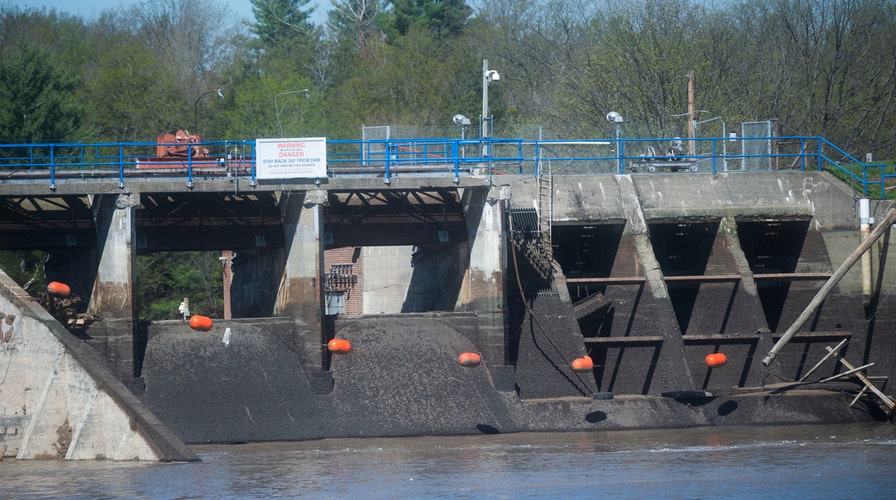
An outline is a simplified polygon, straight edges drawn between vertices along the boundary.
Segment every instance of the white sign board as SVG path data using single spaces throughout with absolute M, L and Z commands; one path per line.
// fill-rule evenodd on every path
M 326 137 L 321 137 L 308 138 L 257 139 L 255 146 L 257 179 L 322 178 L 327 176 L 326 165 Z

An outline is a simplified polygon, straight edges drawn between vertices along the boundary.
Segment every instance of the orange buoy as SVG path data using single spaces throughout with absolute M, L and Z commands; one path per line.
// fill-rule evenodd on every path
M 721 353 L 712 353 L 707 355 L 705 359 L 707 366 L 711 368 L 720 367 L 726 364 L 727 358 L 725 354 Z
M 573 360 L 571 364 L 573 371 L 581 373 L 592 371 L 594 367 L 593 361 L 591 357 L 586 355 L 587 356 L 580 357 Z
M 47 284 L 47 293 L 55 297 L 64 298 L 69 297 L 71 293 L 70 287 L 63 283 L 54 281 Z
M 462 366 L 467 367 L 474 367 L 478 366 L 481 362 L 481 357 L 479 354 L 470 352 L 463 352 L 458 357 L 458 361 Z
M 348 354 L 351 350 L 352 347 L 350 342 L 344 339 L 338 339 L 334 338 L 328 342 L 327 346 L 330 352 L 334 354 Z
M 213 322 L 211 318 L 204 316 L 198 315 L 194 315 L 190 317 L 189 323 L 191 328 L 198 331 L 206 332 L 211 330 L 213 326 Z

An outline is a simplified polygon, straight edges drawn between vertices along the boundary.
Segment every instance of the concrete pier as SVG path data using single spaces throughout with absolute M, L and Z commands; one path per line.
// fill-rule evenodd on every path
M 503 312 L 506 308 L 504 288 L 506 281 L 505 270 L 507 266 L 506 233 L 504 208 L 510 193 L 508 187 L 495 187 L 490 190 L 465 190 L 463 198 L 464 212 L 467 223 L 466 259 L 463 268 L 463 279 L 454 310 L 475 312 L 479 318 L 479 337 L 475 339 L 479 350 L 492 367 L 502 366 L 505 362 Z
M 285 243 L 282 273 L 273 316 L 282 316 L 300 319 L 312 333 L 306 338 L 306 362 L 313 368 L 321 368 L 321 347 L 323 338 L 322 311 L 323 297 L 323 228 L 322 203 L 325 199 L 325 193 L 317 190 L 303 192 L 299 191 L 281 194 L 280 204 L 284 227 Z
M 136 374 L 134 359 L 134 331 L 136 316 L 136 296 L 135 277 L 137 256 L 135 210 L 140 204 L 140 194 L 123 194 L 93 196 L 93 204 L 96 232 L 95 274 L 87 308 L 87 312 L 103 319 L 90 328 L 91 343 L 108 359 L 116 371 L 131 377 Z

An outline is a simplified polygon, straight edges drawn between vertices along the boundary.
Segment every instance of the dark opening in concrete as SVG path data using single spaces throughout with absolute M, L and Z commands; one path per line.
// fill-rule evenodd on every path
M 719 222 L 717 219 L 703 222 L 688 222 L 654 223 L 648 224 L 655 256 L 660 264 L 664 276 L 670 277 L 685 276 L 701 276 L 705 274 L 708 262 L 718 230 Z M 681 332 L 686 333 L 693 313 L 701 283 L 698 279 L 691 281 L 675 281 L 667 282 L 669 295 Z
M 796 269 L 810 224 L 810 218 L 795 220 L 737 220 L 738 236 L 745 256 L 754 275 L 793 273 Z M 773 280 L 757 280 L 757 287 L 760 300 L 770 331 L 776 331 L 781 318 L 785 302 L 792 283 L 787 279 Z

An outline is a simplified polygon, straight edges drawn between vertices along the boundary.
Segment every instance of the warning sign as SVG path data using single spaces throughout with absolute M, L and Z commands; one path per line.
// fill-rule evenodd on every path
M 314 138 L 303 138 L 257 139 L 255 144 L 257 167 L 257 179 L 319 178 L 326 177 L 326 137 L 316 137 Z

